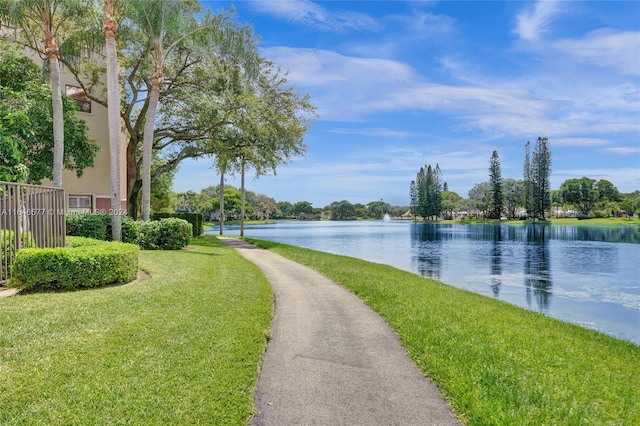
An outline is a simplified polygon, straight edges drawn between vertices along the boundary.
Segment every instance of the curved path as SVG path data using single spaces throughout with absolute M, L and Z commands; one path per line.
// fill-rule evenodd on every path
M 223 242 L 235 248 L 263 271 L 275 291 L 275 312 L 272 328 L 272 337 L 264 358 L 255 397 L 258 414 L 250 421 L 253 425 L 460 425 L 434 384 L 422 374 L 407 356 L 397 337 L 383 319 L 347 290 L 312 269 L 238 239 L 220 238 Z

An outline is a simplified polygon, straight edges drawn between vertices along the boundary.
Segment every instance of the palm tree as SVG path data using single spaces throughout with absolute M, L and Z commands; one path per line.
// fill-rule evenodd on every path
M 19 41 L 27 47 L 32 49 L 48 61 L 50 74 L 50 81 L 52 97 L 54 142 L 53 163 L 53 185 L 58 188 L 62 187 L 62 177 L 64 153 L 64 127 L 60 72 L 60 50 L 56 41 L 60 31 L 66 27 L 71 29 L 74 25 L 66 25 L 71 18 L 76 18 L 87 6 L 83 0 L 0 0 L 0 18 L 13 25 L 20 31 Z
M 195 23 L 186 2 L 178 0 L 133 0 L 129 3 L 132 12 L 131 17 L 146 38 L 154 60 L 153 67 L 154 71 L 149 84 L 149 100 L 145 118 L 142 154 L 142 220 L 150 220 L 150 203 L 151 165 L 154 136 L 155 121 L 160 95 L 164 85 L 164 66 L 165 60 L 172 50 L 187 38 L 191 36 L 195 30 L 192 25 Z
M 122 229 L 120 182 L 120 149 L 121 145 L 120 136 L 120 91 L 118 81 L 118 76 L 119 72 L 115 37 L 117 29 L 117 23 L 114 13 L 114 8 L 116 0 L 105 0 L 104 9 L 105 13 L 104 24 L 107 71 L 108 125 L 109 131 L 110 165 L 111 206 L 112 226 L 112 239 L 120 242 Z

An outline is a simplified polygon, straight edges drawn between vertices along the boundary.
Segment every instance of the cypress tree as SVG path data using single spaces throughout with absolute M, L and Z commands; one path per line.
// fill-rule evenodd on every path
M 492 195 L 492 200 L 490 213 L 490 217 L 494 219 L 500 219 L 504 204 L 504 200 L 502 186 L 501 168 L 497 151 L 495 149 L 490 160 L 489 173 Z

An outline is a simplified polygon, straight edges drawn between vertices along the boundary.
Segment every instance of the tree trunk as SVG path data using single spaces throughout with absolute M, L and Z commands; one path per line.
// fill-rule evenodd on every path
M 138 178 L 138 167 L 136 155 L 137 147 L 137 143 L 135 143 L 130 139 L 126 148 L 126 167 L 127 173 L 126 177 L 127 181 L 127 210 L 129 216 L 136 220 L 138 216 L 138 196 L 140 189 L 141 183 Z
M 121 149 L 120 128 L 120 96 L 118 80 L 118 66 L 115 36 L 117 25 L 113 15 L 114 7 L 112 0 L 106 0 L 105 5 L 105 14 L 104 27 L 106 38 L 107 80 L 108 115 L 110 158 L 111 215 L 112 225 L 112 241 L 122 241 L 122 236 L 121 195 L 120 190 L 120 153 Z
M 241 206 L 240 229 L 240 237 L 244 236 L 244 229 L 245 207 L 245 164 L 243 159 L 241 169 Z
M 223 236 L 224 216 L 224 171 L 221 171 L 221 176 L 219 189 L 220 191 L 219 201 L 220 199 L 219 218 L 219 235 Z
M 51 76 L 51 89 L 52 97 L 53 119 L 54 148 L 53 157 L 53 186 L 57 188 L 62 188 L 62 179 L 64 152 L 64 124 L 63 111 L 58 53 L 57 47 L 55 47 L 55 43 L 52 41 L 54 48 L 48 47 Z M 55 52 L 51 52 L 55 49 Z
M 151 174 L 151 167 L 154 132 L 154 125 L 160 90 L 158 83 L 153 83 L 150 96 L 149 105 L 145 119 L 145 125 L 143 141 L 142 162 L 143 167 L 142 174 L 142 220 L 150 220 L 150 196 Z M 153 80 L 156 81 L 158 79 L 154 76 Z

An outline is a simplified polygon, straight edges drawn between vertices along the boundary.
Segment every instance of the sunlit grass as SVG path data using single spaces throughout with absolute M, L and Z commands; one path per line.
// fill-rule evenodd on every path
M 151 274 L 152 278 L 136 284 L 76 292 L 33 294 L 0 299 L 0 425 L 17 424 L 68 425 L 109 424 L 179 425 L 192 424 L 245 424 L 252 415 L 253 405 L 252 393 L 257 381 L 260 361 L 265 348 L 272 312 L 272 291 L 265 278 L 256 267 L 213 237 L 195 238 L 188 250 L 140 252 L 140 266 Z
M 578 326 L 563 322 L 495 300 L 439 283 L 392 267 L 272 242 L 258 241 L 260 245 L 291 259 L 310 266 L 350 289 L 384 317 L 400 337 L 409 354 L 422 371 L 436 382 L 464 420 L 471 425 L 625 425 L 640 424 L 640 347 Z

